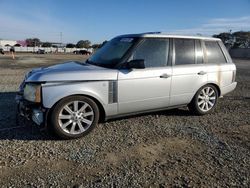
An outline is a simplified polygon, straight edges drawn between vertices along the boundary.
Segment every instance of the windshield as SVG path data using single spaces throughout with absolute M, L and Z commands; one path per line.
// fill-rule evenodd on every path
M 87 61 L 87 63 L 95 65 L 109 68 L 113 68 L 119 62 L 129 49 L 135 42 L 135 38 L 127 38 L 121 37 L 119 38 L 115 38 L 108 42 L 102 47 L 93 54 Z

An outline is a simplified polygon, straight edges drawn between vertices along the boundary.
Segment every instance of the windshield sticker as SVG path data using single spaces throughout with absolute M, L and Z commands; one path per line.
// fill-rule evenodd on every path
M 121 38 L 120 42 L 131 42 L 135 39 L 132 38 Z

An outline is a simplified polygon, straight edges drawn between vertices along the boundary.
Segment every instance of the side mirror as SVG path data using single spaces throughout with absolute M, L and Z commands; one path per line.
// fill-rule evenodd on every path
M 132 68 L 139 69 L 144 69 L 145 67 L 144 59 L 135 59 L 137 60 L 132 60 L 127 63 L 127 68 L 132 69 Z

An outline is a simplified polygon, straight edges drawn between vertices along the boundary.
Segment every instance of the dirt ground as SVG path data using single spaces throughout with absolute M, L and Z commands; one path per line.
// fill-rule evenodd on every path
M 28 54 L 17 54 L 16 60 L 12 60 L 9 55 L 0 56 L 0 187 L 250 187 L 250 60 L 233 59 L 237 67 L 237 75 L 236 79 L 238 83 L 236 90 L 219 100 L 216 110 L 211 114 L 203 116 L 192 116 L 186 108 L 154 113 L 114 120 L 99 124 L 94 131 L 85 137 L 77 140 L 63 141 L 56 140 L 45 131 L 36 126 L 32 126 L 27 122 L 16 123 L 16 105 L 14 99 L 18 87 L 26 72 L 35 67 L 44 66 L 71 60 L 84 61 L 86 57 L 79 55 L 58 55 L 48 54 L 44 55 Z

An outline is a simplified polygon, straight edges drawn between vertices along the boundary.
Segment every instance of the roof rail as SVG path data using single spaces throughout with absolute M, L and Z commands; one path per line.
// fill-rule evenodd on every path
M 159 34 L 163 33 L 158 31 L 156 32 L 150 32 L 140 33 L 143 34 Z

